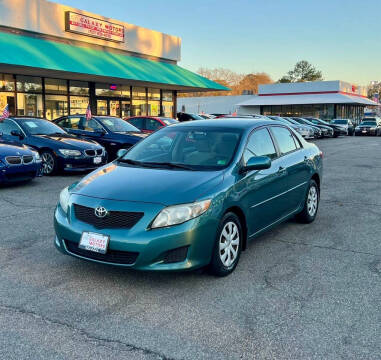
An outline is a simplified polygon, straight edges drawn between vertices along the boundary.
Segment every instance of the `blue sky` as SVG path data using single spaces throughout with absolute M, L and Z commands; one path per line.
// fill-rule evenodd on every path
M 371 80 L 381 80 L 381 60 L 380 32 L 381 0 L 375 0 L 266 0 L 129 0 L 61 0 L 57 2 L 120 20 L 182 37 L 182 60 L 179 65 L 195 72 L 201 66 L 212 68 L 223 67 L 242 73 L 257 72 L 267 72 L 275 81 L 293 67 L 298 60 L 307 60 L 321 70 L 326 80 L 344 80 L 366 86 Z

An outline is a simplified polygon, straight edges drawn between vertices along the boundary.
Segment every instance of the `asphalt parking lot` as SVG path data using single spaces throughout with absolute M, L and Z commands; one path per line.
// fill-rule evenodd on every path
M 129 271 L 86 262 L 60 254 L 54 247 L 53 213 L 60 189 L 81 177 L 65 176 L 38 179 L 29 184 L 0 189 L 0 357 L 4 359 L 274 359 L 381 359 L 381 202 L 380 181 L 381 175 L 380 138 L 343 137 L 316 141 L 324 153 L 325 165 L 319 214 L 313 225 L 303 225 L 290 221 L 253 241 L 243 255 L 235 272 L 227 278 L 215 278 L 203 272 L 162 274 Z

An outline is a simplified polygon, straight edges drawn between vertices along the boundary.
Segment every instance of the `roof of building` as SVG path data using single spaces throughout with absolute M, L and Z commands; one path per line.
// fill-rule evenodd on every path
M 51 76 L 67 78 L 69 73 L 72 79 L 75 74 L 82 74 L 94 76 L 99 81 L 119 81 L 141 81 L 147 84 L 162 84 L 169 88 L 175 88 L 181 91 L 210 90 L 229 90 L 228 88 L 174 64 L 166 62 L 161 62 L 119 53 L 103 51 L 88 47 L 72 45 L 30 36 L 16 35 L 0 31 L 0 50 L 1 54 L 0 65 L 10 65 L 34 70 L 34 75 L 42 75 L 41 69 Z M 40 69 L 40 73 L 36 72 L 35 68 Z M 75 78 L 80 80 L 80 75 Z
M 307 94 L 289 95 L 283 94 L 260 96 L 254 96 L 249 99 L 237 104 L 239 106 L 279 105 L 308 104 L 353 104 L 374 105 L 378 105 L 377 103 L 364 97 L 356 95 L 351 95 L 339 93 L 324 93 L 322 94 Z

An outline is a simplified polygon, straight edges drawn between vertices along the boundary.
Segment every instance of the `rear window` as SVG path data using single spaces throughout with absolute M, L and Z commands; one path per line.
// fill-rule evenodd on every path
M 332 123 L 335 124 L 347 124 L 348 122 L 348 120 L 338 119 L 332 120 Z

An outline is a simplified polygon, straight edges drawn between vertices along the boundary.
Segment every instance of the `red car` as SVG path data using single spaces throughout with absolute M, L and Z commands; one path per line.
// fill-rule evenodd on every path
M 131 117 L 126 119 L 127 121 L 145 133 L 151 133 L 163 127 L 178 123 L 178 121 L 174 119 L 170 118 L 163 117 L 143 116 L 137 116 L 135 117 Z

